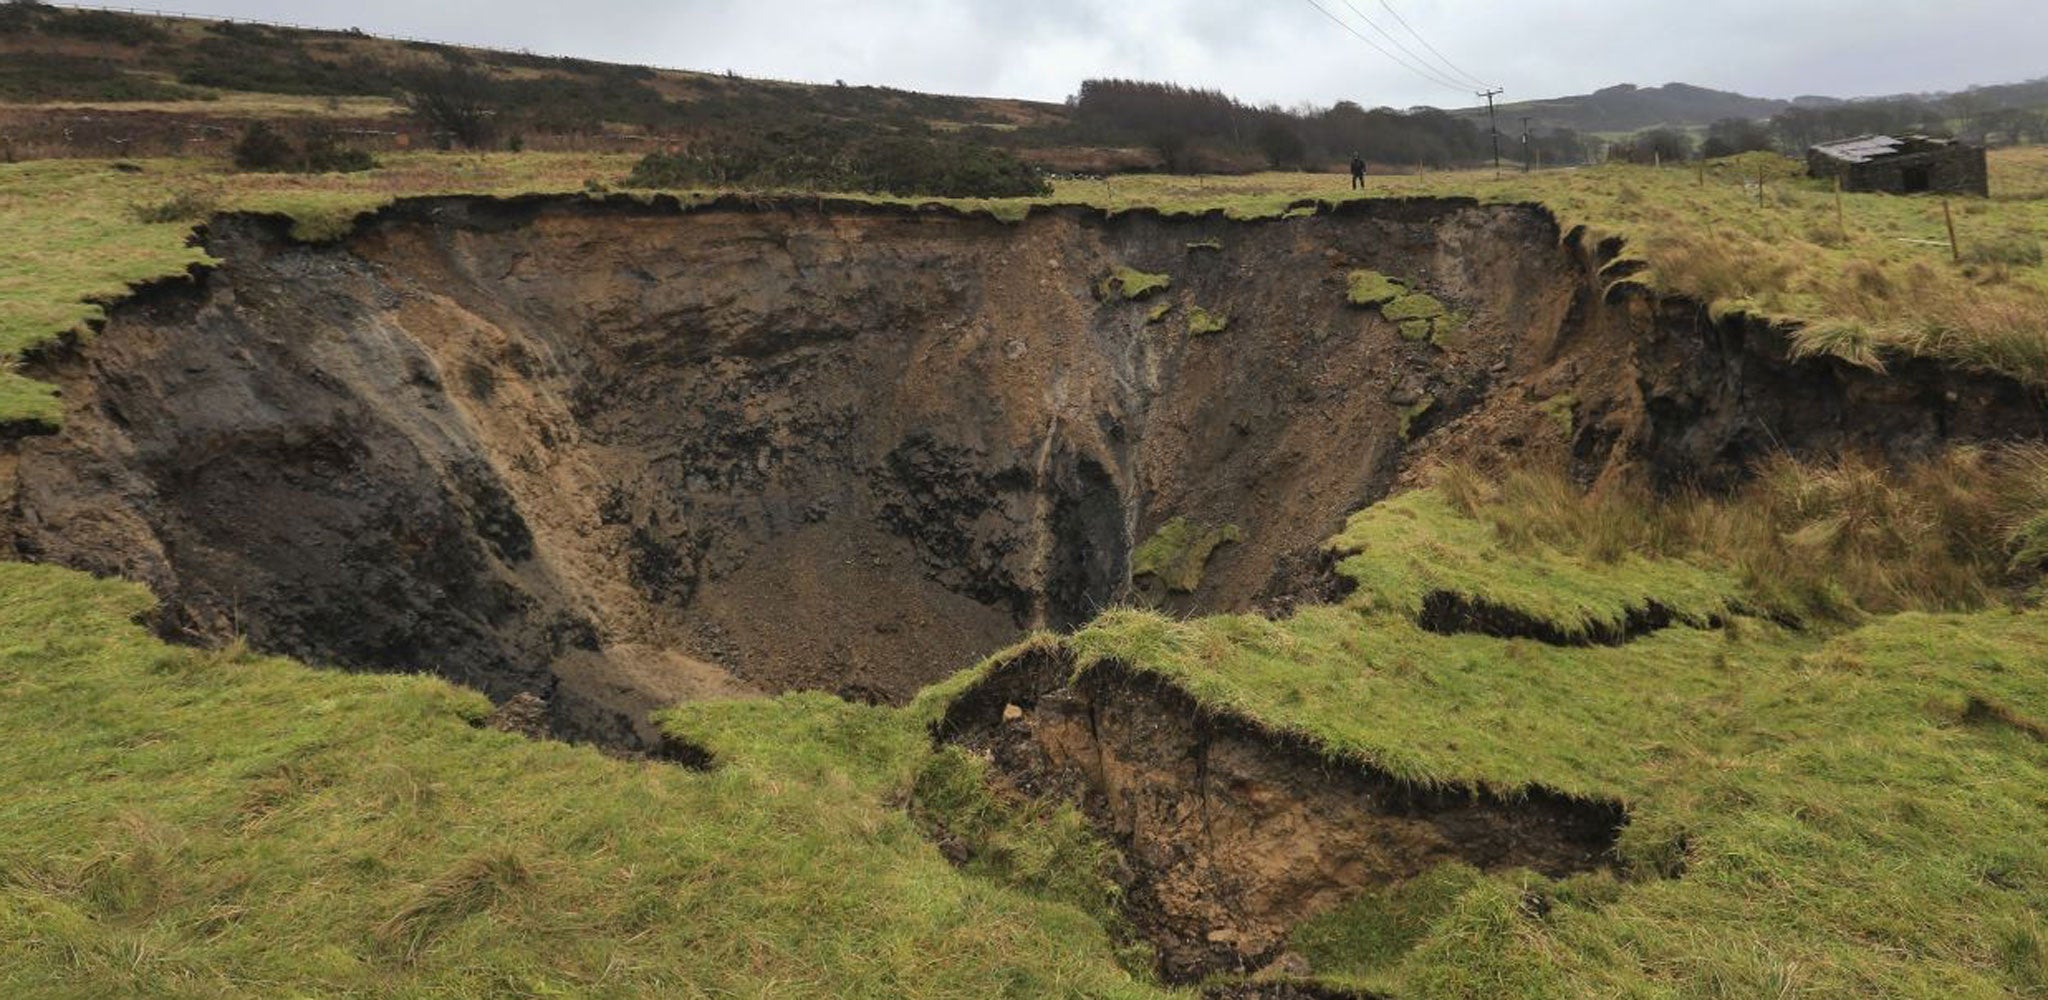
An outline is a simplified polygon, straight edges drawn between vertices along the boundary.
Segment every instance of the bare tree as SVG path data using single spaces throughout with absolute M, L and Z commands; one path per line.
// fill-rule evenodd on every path
M 494 88 L 491 80 L 472 70 L 452 68 L 447 70 L 421 74 L 413 79 L 411 86 L 404 95 L 404 104 L 413 115 L 433 129 L 448 142 L 472 149 L 490 146 L 495 132 L 497 112 L 492 99 Z

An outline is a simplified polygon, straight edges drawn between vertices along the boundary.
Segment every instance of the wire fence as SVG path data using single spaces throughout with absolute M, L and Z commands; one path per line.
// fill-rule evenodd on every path
M 458 49 L 489 50 L 490 46 L 405 35 L 373 32 L 354 27 L 339 28 L 329 25 L 317 25 L 155 8 L 76 2 L 48 2 L 46 6 L 72 10 L 115 13 L 212 23 L 225 23 L 314 32 Z M 512 51 L 522 56 L 589 62 L 583 57 L 554 53 L 538 52 L 523 47 Z M 648 68 L 670 72 L 701 73 L 706 71 L 650 64 Z
M 241 24 L 306 31 L 326 32 L 393 41 L 461 48 L 472 47 L 457 43 L 434 39 L 370 32 L 357 28 L 337 28 L 328 26 L 162 9 L 102 4 L 67 2 L 49 2 L 47 6 L 73 10 L 105 12 L 217 23 Z
M 527 57 L 587 63 L 605 61 L 561 53 L 539 52 L 527 47 L 505 50 L 472 42 L 457 42 L 406 35 L 373 32 L 354 27 L 347 28 L 153 8 L 106 4 L 70 2 L 46 2 L 46 6 L 62 9 L 116 13 L 212 23 L 226 23 L 315 32 L 353 37 L 475 51 L 508 51 Z M 629 65 L 670 73 L 737 78 L 739 74 L 732 70 L 719 71 L 682 67 L 656 63 L 633 63 Z M 824 81 L 752 75 L 751 80 L 804 86 L 824 86 Z

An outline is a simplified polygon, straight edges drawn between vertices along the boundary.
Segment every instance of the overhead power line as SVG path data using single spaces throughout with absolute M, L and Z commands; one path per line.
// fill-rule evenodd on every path
M 1490 89 L 1490 85 L 1449 59 L 1423 36 L 1396 11 L 1387 0 L 1379 0 L 1380 5 L 1404 29 L 1432 54 L 1441 65 L 1449 69 L 1457 78 L 1468 81 L 1469 85 L 1478 87 L 1482 90 Z
M 1427 59 L 1419 55 L 1394 34 L 1383 27 L 1350 0 L 1339 1 L 1359 20 L 1399 51 L 1403 62 L 1413 68 L 1418 68 L 1438 83 L 1463 89 L 1470 89 L 1470 85 L 1462 81 L 1456 76 L 1443 73 L 1430 66 Z
M 1397 55 L 1358 30 L 1349 22 L 1340 17 L 1317 0 L 1304 0 L 1311 6 L 1354 37 L 1390 60 L 1432 83 L 1450 90 L 1468 92 L 1469 86 L 1446 79 L 1441 75 L 1418 66 Z

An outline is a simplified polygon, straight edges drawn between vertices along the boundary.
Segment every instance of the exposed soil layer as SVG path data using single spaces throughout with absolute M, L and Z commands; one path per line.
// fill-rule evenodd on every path
M 1907 364 L 1888 378 L 1827 361 L 1787 362 L 1766 329 L 1706 322 L 1697 309 L 1607 291 L 1600 273 L 1613 249 L 1586 249 L 1540 209 L 1456 200 L 1358 202 L 1306 218 L 1257 222 L 1054 208 L 1012 225 L 980 213 L 819 201 L 536 199 L 418 198 L 368 216 L 336 244 L 297 243 L 281 218 L 225 216 L 202 235 L 219 268 L 137 290 L 92 338 L 43 351 L 29 373 L 60 384 L 67 413 L 61 433 L 0 439 L 0 545 L 17 557 L 143 580 L 163 598 L 162 631 L 202 643 L 244 634 L 259 648 L 358 669 L 434 670 L 503 700 L 528 692 L 544 700 L 552 732 L 657 753 L 647 710 L 679 699 L 805 688 L 894 702 L 1036 627 L 1068 628 L 1129 595 L 1132 548 L 1173 518 L 1237 528 L 1241 540 L 1216 550 L 1193 593 L 1162 597 L 1171 611 L 1285 610 L 1333 592 L 1317 549 L 1348 513 L 1382 497 L 1429 458 L 1567 460 L 1585 479 L 1646 473 L 1663 482 L 1724 480 L 1769 442 L 1799 451 L 1865 445 L 1905 457 L 1947 440 L 2040 436 L 2043 411 L 2008 381 Z M 1406 340 L 1376 312 L 1346 305 L 1346 274 L 1362 268 L 1394 275 L 1448 303 L 1464 321 L 1438 345 Z M 1171 276 L 1172 288 L 1141 303 L 1098 299 L 1099 280 L 1122 266 Z M 1230 319 L 1223 333 L 1191 333 L 1194 309 Z
M 1272 982 L 1249 982 L 1208 987 L 1202 995 L 1206 1000 L 1382 1000 L 1382 994 L 1324 987 L 1310 982 L 1276 981 Z
M 1962 716 L 1963 721 L 1969 724 L 1981 726 L 1997 725 L 2011 728 L 2038 743 L 2048 743 L 2048 727 L 2024 716 L 2003 705 L 1987 701 L 1979 697 L 1971 697 L 1966 703 Z
M 1559 646 L 1620 645 L 1671 626 L 1678 621 L 1671 609 L 1656 601 L 1628 608 L 1621 622 L 1590 621 L 1577 631 L 1569 630 L 1552 621 L 1480 597 L 1448 591 L 1434 591 L 1425 595 L 1418 623 L 1424 629 L 1440 634 L 1478 634 L 1498 638 L 1524 638 Z
M 1527 868 L 1555 877 L 1614 864 L 1612 849 L 1626 817 L 1619 803 L 1584 800 L 1533 787 L 1509 798 L 1481 788 L 1415 786 L 1361 762 L 1333 759 L 1305 741 L 1207 708 L 1166 681 L 1114 665 L 1097 665 L 1067 685 L 1072 663 L 1063 653 L 1038 651 L 1003 666 L 952 706 L 939 735 L 987 753 L 1000 780 L 1018 794 L 1072 798 L 1121 851 L 1128 917 L 1157 946 L 1162 976 L 1180 983 L 1218 972 L 1254 973 L 1279 960 L 1294 926 L 1371 888 L 1404 881 L 1454 860 L 1486 870 Z

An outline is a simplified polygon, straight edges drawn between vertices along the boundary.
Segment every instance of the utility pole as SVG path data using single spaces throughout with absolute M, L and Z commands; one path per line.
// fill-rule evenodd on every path
M 1489 129 L 1491 134 L 1494 163 L 1497 179 L 1501 172 L 1500 166 L 1499 133 L 1495 117 L 1495 109 L 1494 98 L 1504 92 L 1501 88 L 1492 88 L 1475 94 L 1486 100 L 1489 116 Z
M 1533 152 L 1529 127 L 1532 117 L 1525 116 L 1521 118 L 1522 126 L 1521 140 L 1524 157 L 1524 174 L 1529 173 L 1532 168 Z

